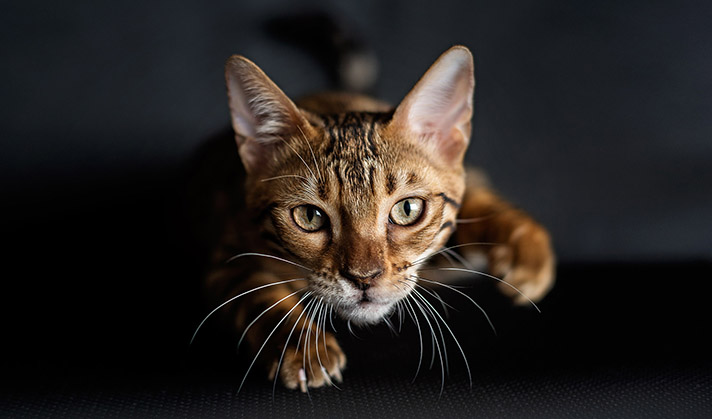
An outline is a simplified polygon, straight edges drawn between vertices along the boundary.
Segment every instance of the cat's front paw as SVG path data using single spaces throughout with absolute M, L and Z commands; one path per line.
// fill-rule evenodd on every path
M 548 232 L 540 225 L 528 218 L 524 218 L 508 232 L 504 243 L 493 247 L 488 254 L 490 272 L 506 282 L 499 284 L 500 291 L 513 298 L 517 304 L 528 304 L 530 299 L 535 302 L 544 297 L 554 284 L 555 268 L 555 257 Z
M 315 334 L 310 335 L 312 339 L 305 345 L 304 339 L 298 345 L 289 345 L 286 349 L 281 365 L 275 360 L 269 375 L 270 380 L 274 379 L 276 373 L 284 386 L 290 389 L 299 388 L 302 392 L 306 392 L 308 387 L 316 388 L 342 381 L 341 371 L 346 367 L 346 357 L 332 333 L 323 332 L 317 337 L 319 341 L 315 342 Z

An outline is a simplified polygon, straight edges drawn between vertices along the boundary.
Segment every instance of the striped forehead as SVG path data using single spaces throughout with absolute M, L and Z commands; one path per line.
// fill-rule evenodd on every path
M 384 149 L 382 140 L 378 134 L 378 128 L 390 118 L 390 114 L 358 112 L 360 113 L 348 113 L 324 117 L 324 129 L 325 135 L 323 151 L 327 166 L 335 177 L 340 189 L 351 191 L 357 194 L 374 193 L 374 185 L 376 173 L 380 165 Z

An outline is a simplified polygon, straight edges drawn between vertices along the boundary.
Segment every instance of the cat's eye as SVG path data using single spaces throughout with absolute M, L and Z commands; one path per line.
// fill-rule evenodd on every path
M 424 207 L 424 203 L 423 199 L 411 197 L 412 198 L 407 198 L 400 201 L 393 206 L 390 212 L 390 221 L 395 224 L 403 226 L 411 225 L 419 219 L 423 212 Z
M 322 210 L 315 206 L 311 205 L 302 205 L 295 207 L 292 211 L 292 216 L 295 222 L 299 227 L 308 232 L 313 232 L 322 228 L 326 222 L 326 217 Z

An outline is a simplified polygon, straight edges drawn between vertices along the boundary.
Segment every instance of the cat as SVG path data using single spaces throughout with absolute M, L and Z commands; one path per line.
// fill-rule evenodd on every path
M 416 285 L 428 281 L 417 274 L 431 256 L 451 250 L 445 246 L 451 239 L 468 258 L 479 252 L 487 256 L 490 276 L 502 278 L 500 289 L 519 303 L 539 301 L 554 284 L 555 257 L 548 231 L 531 217 L 499 197 L 476 170 L 465 167 L 463 160 L 470 136 L 475 82 L 472 53 L 464 46 L 454 46 L 439 57 L 397 107 L 357 93 L 318 93 L 293 102 L 251 61 L 239 55 L 228 58 L 225 73 L 234 138 L 231 155 L 225 158 L 232 167 L 213 174 L 221 183 L 212 194 L 213 222 L 221 232 L 204 285 L 216 307 L 203 322 L 218 310 L 225 312 L 254 354 L 250 370 L 258 359 L 265 364 L 267 376 L 294 390 L 340 383 L 347 360 L 334 335 L 326 329 L 327 319 L 336 314 L 355 326 L 381 322 L 399 306 L 412 311 L 418 303 Z

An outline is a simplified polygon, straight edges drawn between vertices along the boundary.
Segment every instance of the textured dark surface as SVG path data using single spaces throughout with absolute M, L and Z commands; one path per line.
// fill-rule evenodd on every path
M 629 418 L 709 417 L 712 412 L 712 365 L 709 354 L 707 299 L 712 266 L 708 263 L 681 264 L 615 265 L 568 265 L 559 269 L 560 285 L 540 305 L 541 315 L 531 308 L 514 308 L 486 282 L 465 279 L 463 290 L 478 300 L 490 315 L 498 331 L 495 337 L 478 311 L 457 294 L 442 293 L 444 299 L 455 307 L 448 320 L 468 359 L 472 374 L 472 388 L 457 346 L 448 338 L 449 366 L 441 394 L 442 381 L 438 357 L 430 370 L 431 348 L 426 334 L 423 368 L 413 382 L 419 359 L 418 335 L 411 322 L 406 322 L 397 338 L 385 326 L 356 331 L 357 336 L 350 335 L 343 324 L 336 323 L 337 334 L 350 361 L 340 388 L 312 389 L 308 395 L 273 386 L 259 367 L 252 371 L 239 394 L 239 386 L 251 357 L 234 355 L 235 336 L 205 328 L 192 348 L 186 347 L 190 331 L 177 324 L 164 324 L 162 333 L 155 334 L 150 318 L 155 309 L 170 312 L 192 299 L 187 295 L 152 306 L 134 303 L 120 318 L 130 331 L 113 338 L 135 342 L 135 348 L 96 348 L 90 356 L 81 356 L 81 347 L 112 331 L 105 331 L 67 339 L 50 339 L 64 344 L 60 363 L 43 353 L 8 363 L 0 401 L 1 415 L 11 417 L 275 417 L 305 416 L 350 417 L 596 417 Z M 93 312 L 94 326 L 99 328 L 107 312 Z M 148 289 L 155 296 L 162 292 Z
M 96 417 L 295 417 L 313 416 L 328 417 L 421 417 L 586 418 L 669 418 L 673 417 L 696 418 L 708 417 L 712 410 L 710 370 L 669 368 L 667 369 L 600 369 L 595 371 L 543 372 L 537 374 L 485 375 L 476 378 L 471 390 L 459 385 L 448 385 L 442 397 L 438 397 L 439 387 L 433 383 L 422 380 L 413 384 L 406 380 L 391 377 L 369 378 L 363 375 L 354 377 L 339 390 L 327 389 L 312 391 L 309 396 L 279 389 L 273 396 L 269 385 L 251 387 L 236 395 L 235 385 L 223 377 L 191 376 L 165 377 L 159 382 L 136 378 L 132 381 L 73 384 L 50 387 L 46 390 L 16 391 L 3 396 L 3 417 L 62 417 L 73 418 Z

